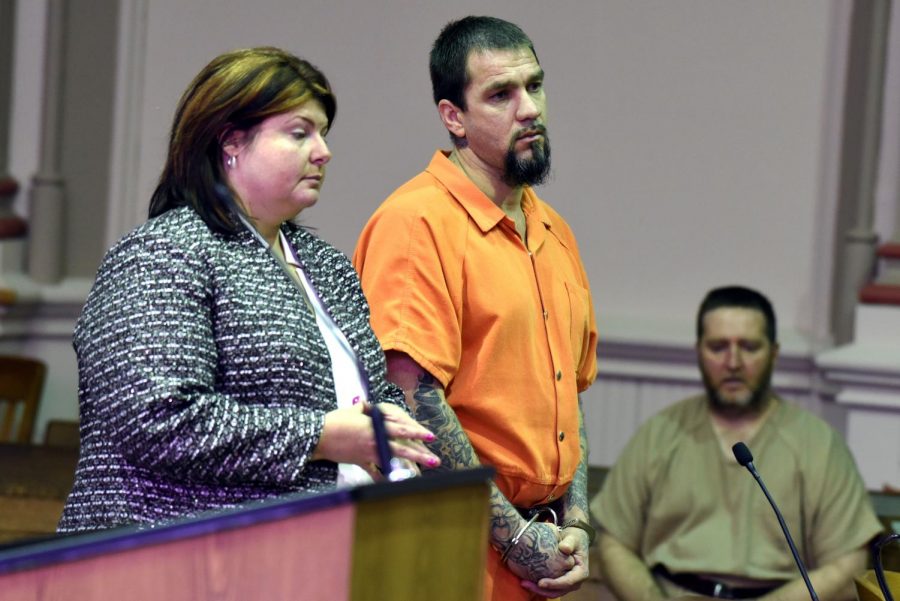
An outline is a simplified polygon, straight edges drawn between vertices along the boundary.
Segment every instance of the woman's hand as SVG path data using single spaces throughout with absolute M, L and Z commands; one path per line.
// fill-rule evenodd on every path
M 365 467 L 378 461 L 373 427 L 369 414 L 370 404 L 364 401 L 351 407 L 333 410 L 325 415 L 325 423 L 317 446 L 313 453 L 312 460 L 326 459 L 339 463 L 352 463 Z M 424 443 L 434 441 L 434 435 L 410 417 L 398 406 L 382 403 L 378 405 L 384 417 L 385 428 L 389 439 L 392 456 L 433 468 L 440 464 L 439 458 L 428 450 Z

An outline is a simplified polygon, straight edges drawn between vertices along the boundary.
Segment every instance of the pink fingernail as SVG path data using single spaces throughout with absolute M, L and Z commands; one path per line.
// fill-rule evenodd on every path
M 435 439 L 436 438 L 434 434 L 432 433 L 428 433 L 425 439 L 428 442 L 433 442 Z
M 432 467 L 435 467 L 439 464 L 439 460 L 436 458 L 432 458 L 428 460 L 428 465 Z
M 355 396 L 352 400 L 352 404 L 355 405 L 359 403 L 360 402 L 360 398 L 359 396 Z

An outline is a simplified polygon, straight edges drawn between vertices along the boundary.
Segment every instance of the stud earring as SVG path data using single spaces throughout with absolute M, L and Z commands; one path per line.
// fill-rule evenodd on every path
M 236 160 L 236 155 L 228 155 L 227 159 L 226 160 L 226 166 L 230 169 L 234 169 L 236 165 L 237 159 Z

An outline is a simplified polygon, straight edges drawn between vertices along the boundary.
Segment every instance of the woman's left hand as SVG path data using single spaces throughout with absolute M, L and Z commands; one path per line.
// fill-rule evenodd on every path
M 356 405 L 327 412 L 317 446 L 313 451 L 312 460 L 326 459 L 339 463 L 352 463 L 364 466 L 377 460 L 377 452 L 372 421 L 369 416 L 371 405 L 364 401 Z M 425 446 L 424 442 L 430 442 L 435 439 L 433 434 L 396 406 L 385 404 L 378 404 L 383 416 L 392 457 L 403 459 L 431 468 L 439 466 L 441 460 Z
M 419 424 L 399 407 L 388 403 L 379 403 L 378 407 L 384 418 L 385 427 L 390 443 L 392 456 L 408 463 L 405 467 L 414 471 L 418 476 L 420 472 L 417 463 L 431 469 L 440 466 L 440 459 L 430 451 L 424 443 L 433 441 L 435 437 L 431 432 Z M 371 404 L 364 402 L 363 411 L 368 416 L 371 411 Z

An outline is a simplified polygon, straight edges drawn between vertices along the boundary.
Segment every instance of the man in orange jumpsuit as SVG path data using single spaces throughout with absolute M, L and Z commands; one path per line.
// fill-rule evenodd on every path
M 497 471 L 491 498 L 491 517 L 485 599 L 504 600 L 556 597 L 578 588 L 588 574 L 588 547 L 594 535 L 588 523 L 586 488 L 587 450 L 579 396 L 596 375 L 596 325 L 589 286 L 573 234 L 563 219 L 530 188 L 544 180 L 549 170 L 550 147 L 546 129 L 544 75 L 529 38 L 514 24 L 490 17 L 468 17 L 447 25 L 433 45 L 430 63 L 433 91 L 439 114 L 455 145 L 451 152 L 436 151 L 427 169 L 395 191 L 372 217 L 361 235 L 354 258 L 372 309 L 372 325 L 387 354 L 389 377 L 402 388 L 418 420 L 438 436 L 431 448 L 442 459 L 442 469 L 463 469 L 485 463 Z

